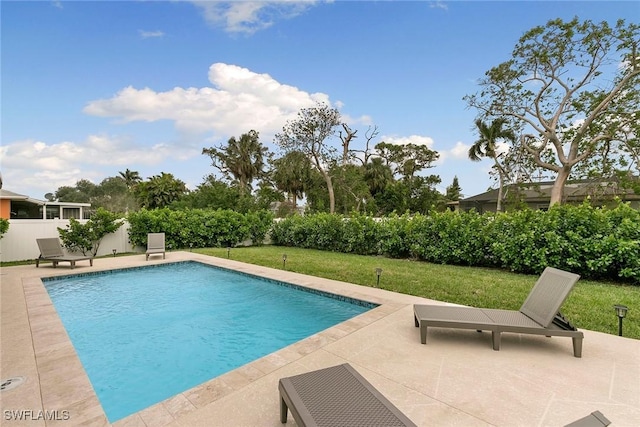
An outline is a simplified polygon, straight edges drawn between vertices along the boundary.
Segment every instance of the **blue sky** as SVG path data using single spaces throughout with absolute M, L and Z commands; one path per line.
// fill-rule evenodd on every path
M 368 126 L 378 126 L 379 136 L 372 142 L 423 143 L 440 153 L 440 160 L 428 172 L 442 177 L 441 192 L 457 175 L 465 197 L 480 193 L 492 185 L 489 161 L 474 163 L 467 159 L 467 150 L 476 138 L 473 128 L 476 111 L 467 109 L 462 97 L 478 91 L 477 81 L 490 68 L 510 58 L 513 47 L 526 30 L 556 18 L 615 22 L 619 18 L 640 22 L 639 2 L 593 1 L 376 1 L 197 2 L 183 1 L 1 1 L 1 170 L 5 189 L 37 198 L 85 178 L 97 183 L 128 168 L 139 172 L 144 179 L 162 172 L 172 173 L 193 189 L 203 181 L 203 177 L 215 171 L 202 148 L 220 145 L 253 129 L 259 132 L 261 142 L 277 153 L 272 136 L 302 108 L 313 106 L 317 100 L 339 108 L 344 120 L 359 133 L 352 148 L 362 148 Z

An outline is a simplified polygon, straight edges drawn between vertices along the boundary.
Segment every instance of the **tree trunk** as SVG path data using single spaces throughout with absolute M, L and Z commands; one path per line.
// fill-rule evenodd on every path
M 498 173 L 499 177 L 499 186 L 498 190 L 497 199 L 496 212 L 502 212 L 503 208 L 502 209 L 503 197 L 503 193 L 505 178 L 506 174 L 503 167 L 500 164 L 497 157 L 494 157 L 495 166 L 494 166 Z
M 329 198 L 330 206 L 330 213 L 333 214 L 335 210 L 335 198 L 333 186 L 331 178 L 329 174 L 325 172 L 325 180 L 328 187 Z
M 551 195 L 549 207 L 550 207 L 557 203 L 561 205 L 564 195 L 564 191 L 565 185 L 570 173 L 570 168 L 564 167 L 559 170 L 551 191 Z
M 503 190 L 503 180 L 501 176 L 499 179 L 499 186 L 498 190 L 497 199 L 496 211 L 498 212 L 502 212 L 502 208 Z

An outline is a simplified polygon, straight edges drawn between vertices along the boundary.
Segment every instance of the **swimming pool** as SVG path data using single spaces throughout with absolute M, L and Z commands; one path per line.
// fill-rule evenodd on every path
M 181 262 L 42 280 L 79 356 L 110 422 L 114 422 L 147 407 L 373 308 L 373 304 L 318 292 L 303 292 L 300 287 L 194 262 Z

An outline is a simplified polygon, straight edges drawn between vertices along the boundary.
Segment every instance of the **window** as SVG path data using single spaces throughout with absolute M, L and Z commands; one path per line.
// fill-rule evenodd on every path
M 63 215 L 63 219 L 68 219 L 72 218 L 76 219 L 80 219 L 80 208 L 75 208 L 63 207 L 62 209 Z
M 42 207 L 36 204 L 26 202 L 18 201 L 12 201 L 11 206 L 10 219 L 42 219 Z
M 46 209 L 46 219 L 55 219 L 60 217 L 60 210 L 59 206 L 48 206 L 47 204 Z

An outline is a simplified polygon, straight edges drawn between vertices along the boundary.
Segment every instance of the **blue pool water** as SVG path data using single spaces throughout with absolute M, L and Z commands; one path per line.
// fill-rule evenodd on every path
M 83 364 L 110 422 L 115 421 L 190 388 L 373 308 L 372 304 L 335 298 L 301 290 L 297 287 L 194 262 L 183 262 L 156 266 L 44 280 L 45 286 Z

